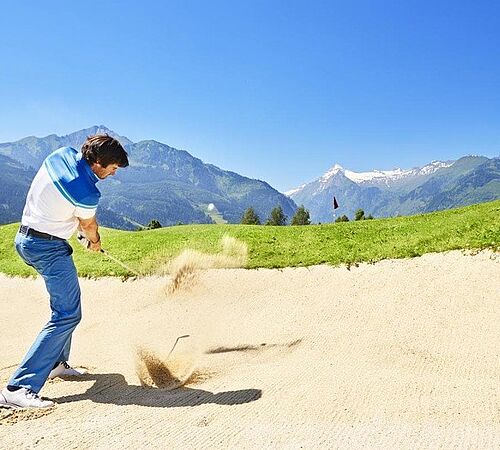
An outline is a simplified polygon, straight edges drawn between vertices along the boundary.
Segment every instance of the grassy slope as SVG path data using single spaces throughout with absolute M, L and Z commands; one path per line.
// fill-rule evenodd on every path
M 371 262 L 389 258 L 401 258 L 417 256 L 430 252 L 440 252 L 455 249 L 473 249 L 492 248 L 498 251 L 500 244 L 500 200 L 461 208 L 415 216 L 367 221 L 292 227 L 281 227 L 238 225 L 187 225 L 140 232 L 129 232 L 110 229 L 102 229 L 103 246 L 112 254 L 143 273 L 154 273 L 155 268 L 178 254 L 184 247 L 211 253 L 218 252 L 222 235 L 227 234 L 247 243 L 249 247 L 248 268 L 278 268 L 292 266 L 303 266 L 327 263 L 335 265 L 344 263 Z M 18 258 L 12 243 L 19 224 L 0 225 L 0 272 L 25 276 L 35 273 Z M 125 275 L 125 271 L 99 254 L 85 252 L 72 240 L 76 265 L 81 276 Z

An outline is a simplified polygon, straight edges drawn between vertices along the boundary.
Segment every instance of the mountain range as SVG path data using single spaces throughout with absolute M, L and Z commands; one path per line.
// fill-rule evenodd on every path
M 100 223 L 107 226 L 123 229 L 134 229 L 156 219 L 163 225 L 183 223 L 209 223 L 220 222 L 239 223 L 244 210 L 251 206 L 264 221 L 275 206 L 280 205 L 288 216 L 292 215 L 297 207 L 292 200 L 263 181 L 248 178 L 203 162 L 186 151 L 177 149 L 153 140 L 147 140 L 135 143 L 102 125 L 78 131 L 65 136 L 50 135 L 42 138 L 28 137 L 15 142 L 0 144 L 0 181 L 3 187 L 0 197 L 0 223 L 20 221 L 25 198 L 32 178 L 47 155 L 59 147 L 70 146 L 79 149 L 88 136 L 104 132 L 119 140 L 128 152 L 130 167 L 118 171 L 117 175 L 97 184 L 102 193 L 98 211 Z
M 26 195 L 33 177 L 47 155 L 58 147 L 69 146 L 79 149 L 87 137 L 99 133 L 107 133 L 120 141 L 129 154 L 130 166 L 97 185 L 102 193 L 98 214 L 100 223 L 106 226 L 131 230 L 147 224 L 155 218 L 163 225 L 183 223 L 239 223 L 245 209 L 252 206 L 263 222 L 275 206 L 280 205 L 288 219 L 292 217 L 298 205 L 302 204 L 309 210 L 312 222 L 329 222 L 344 214 L 352 218 L 359 207 L 375 217 L 384 217 L 415 214 L 500 199 L 500 159 L 481 156 L 466 156 L 455 161 L 434 161 L 424 166 L 410 169 L 376 170 L 368 172 L 355 172 L 336 164 L 323 175 L 311 182 L 283 194 L 264 181 L 248 178 L 203 162 L 186 151 L 179 150 L 154 140 L 134 142 L 102 125 L 81 130 L 65 136 L 50 135 L 42 138 L 31 136 L 18 141 L 0 144 L 0 223 L 20 221 Z M 334 195 L 340 207 L 334 211 L 331 205 Z
M 366 215 L 370 214 L 376 217 L 387 217 L 401 215 L 408 215 L 445 209 L 493 200 L 500 198 L 500 159 L 481 156 L 466 156 L 454 161 L 434 161 L 424 166 L 411 169 L 377 170 L 359 173 L 348 170 L 337 164 L 316 180 L 285 193 L 298 204 L 302 204 L 310 211 L 311 219 L 315 222 L 330 222 L 336 217 L 343 215 L 353 218 L 356 209 L 363 209 Z M 333 196 L 335 196 L 340 208 L 333 210 Z

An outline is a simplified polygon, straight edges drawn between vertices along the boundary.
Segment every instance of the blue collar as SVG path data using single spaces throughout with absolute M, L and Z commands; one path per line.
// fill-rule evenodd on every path
M 91 181 L 95 184 L 100 180 L 97 176 L 92 170 L 88 162 L 84 159 L 83 160 L 83 156 L 81 152 L 78 152 L 76 159 L 78 162 L 83 168 L 89 177 Z

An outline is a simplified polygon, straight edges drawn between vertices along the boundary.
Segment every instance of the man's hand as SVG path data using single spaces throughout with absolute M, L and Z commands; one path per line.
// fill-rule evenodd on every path
M 101 250 L 101 242 L 100 240 L 96 243 L 90 242 L 89 250 L 97 252 L 100 252 Z
M 78 231 L 77 235 L 77 239 L 80 244 L 81 245 L 86 249 L 88 249 L 90 245 L 90 242 L 81 231 Z
M 89 219 L 79 219 L 79 227 L 78 227 L 81 232 L 78 233 L 77 239 L 86 249 L 97 252 L 101 251 L 101 243 L 100 236 L 98 232 L 98 225 L 96 221 L 95 217 Z
M 79 232 L 78 231 L 77 238 L 78 241 L 85 249 L 98 252 L 101 251 L 101 244 L 100 240 L 96 243 L 91 242 L 83 233 Z

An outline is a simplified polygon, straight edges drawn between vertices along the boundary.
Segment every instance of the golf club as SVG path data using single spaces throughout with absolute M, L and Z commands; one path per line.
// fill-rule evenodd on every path
M 177 338 L 172 348 L 167 356 L 167 358 L 171 355 L 177 344 L 180 339 L 190 337 L 190 335 L 182 335 Z
M 141 276 L 140 275 L 139 273 L 115 257 L 105 250 L 101 248 L 100 252 L 113 261 L 131 273 L 132 273 L 137 277 Z M 88 249 L 90 244 L 90 242 L 83 234 L 79 233 L 77 235 L 77 239 L 84 248 Z
M 137 271 L 134 270 L 118 259 L 110 254 L 110 253 L 103 249 L 101 249 L 100 252 L 113 261 L 121 266 L 128 271 L 132 273 L 137 277 L 141 276 L 140 275 Z

